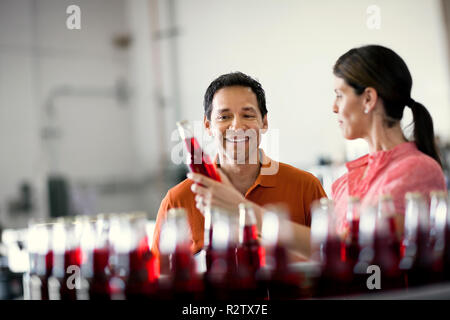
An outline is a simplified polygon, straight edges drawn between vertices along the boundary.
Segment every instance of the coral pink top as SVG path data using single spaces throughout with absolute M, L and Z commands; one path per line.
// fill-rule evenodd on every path
M 443 172 L 439 164 L 432 158 L 418 150 L 414 142 L 404 142 L 390 150 L 373 152 L 346 164 L 348 172 L 333 183 L 332 188 L 332 198 L 335 203 L 336 221 L 338 230 L 344 230 L 348 196 L 355 196 L 361 199 L 361 208 L 371 205 L 376 205 L 380 195 L 388 194 L 392 196 L 397 212 L 403 214 L 405 209 L 405 193 L 410 192 L 419 192 L 429 197 L 429 191 L 438 190 L 447 190 Z M 364 178 L 363 176 L 367 167 L 367 172 Z

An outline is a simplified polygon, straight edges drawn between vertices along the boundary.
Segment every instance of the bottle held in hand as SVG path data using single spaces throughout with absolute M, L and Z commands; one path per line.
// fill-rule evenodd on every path
M 185 120 L 177 123 L 178 130 L 181 137 L 185 142 L 187 154 L 188 154 L 187 164 L 191 172 L 198 173 L 202 174 L 217 181 L 221 182 L 220 176 L 210 158 L 202 149 L 196 138 L 193 134 L 193 130 L 191 125 L 189 121 Z

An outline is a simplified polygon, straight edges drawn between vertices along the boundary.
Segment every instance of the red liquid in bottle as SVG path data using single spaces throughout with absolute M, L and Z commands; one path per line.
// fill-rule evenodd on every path
M 182 246 L 176 248 L 175 252 L 172 256 L 172 293 L 175 299 L 200 299 L 204 288 L 202 279 L 196 273 L 196 267 L 195 262 L 189 248 Z
M 243 228 L 243 240 L 236 249 L 237 271 L 237 279 L 235 283 L 236 288 L 233 297 L 242 298 L 250 297 L 256 299 L 264 299 L 266 296 L 266 292 L 261 292 L 258 287 L 258 282 L 256 278 L 258 270 L 265 265 L 265 250 L 263 246 L 261 246 L 257 238 L 257 230 L 256 225 L 245 225 Z
M 189 167 L 192 172 L 199 173 L 211 178 L 217 181 L 221 182 L 220 176 L 216 170 L 208 155 L 204 154 L 196 138 L 192 137 L 185 140 L 187 149 L 190 155 L 190 160 Z
M 237 252 L 237 256 L 238 268 L 244 267 L 249 269 L 254 273 L 261 267 L 265 265 L 265 254 L 264 247 L 260 245 L 257 236 L 257 230 L 256 225 L 248 225 L 244 226 L 243 233 L 243 243 L 238 247 Z
M 273 257 L 275 261 L 275 267 L 266 281 L 263 275 L 262 284 L 265 285 L 268 291 L 269 300 L 277 300 L 298 299 L 303 297 L 303 293 L 301 287 L 304 280 L 303 276 L 301 274 L 290 269 L 288 263 L 288 254 L 285 247 L 278 245 L 273 249 Z
M 429 233 L 425 230 L 419 230 L 417 234 L 417 239 L 416 241 L 417 249 L 415 257 L 413 257 L 413 263 L 411 267 L 407 273 L 408 282 L 408 286 L 416 286 L 428 284 L 432 281 L 432 252 L 429 247 Z
M 207 244 L 204 247 L 205 252 L 206 268 L 207 272 L 211 269 L 211 265 L 214 259 L 214 250 L 212 247 L 212 241 L 213 231 L 212 224 L 209 228 L 209 232 L 207 229 L 206 231 L 208 234 L 205 233 L 205 243 L 207 240 Z
M 238 299 L 240 294 L 244 292 L 247 285 L 240 280 L 237 268 L 236 253 L 236 246 L 230 245 L 225 251 L 217 251 L 213 250 L 211 253 L 211 268 L 205 274 L 204 280 L 205 284 L 205 298 L 209 300 L 219 300 Z
M 350 269 L 354 267 L 358 260 L 359 254 L 359 219 L 355 219 L 350 222 L 348 238 L 345 243 L 345 253 L 342 260 L 350 265 Z
M 44 300 L 49 300 L 48 281 L 48 280 L 52 273 L 53 267 L 53 250 L 49 250 L 45 256 L 45 263 L 46 269 L 44 277 L 41 278 L 42 285 L 41 290 L 41 299 Z
M 347 262 L 341 260 L 341 250 L 343 243 L 341 239 L 337 237 L 327 239 L 324 250 L 325 260 L 322 268 L 322 272 L 318 284 L 318 294 L 321 296 L 335 296 L 348 293 L 347 292 L 352 280 L 352 270 Z
M 53 267 L 53 253 L 50 249 L 46 254 L 36 254 L 34 259 L 36 260 L 34 262 L 35 266 L 34 275 L 38 276 L 40 280 L 40 300 L 49 300 L 48 280 L 52 273 Z
M 60 296 L 61 300 L 76 300 L 77 298 L 76 289 L 70 289 L 67 285 L 69 279 L 73 274 L 67 272 L 70 266 L 76 266 L 80 267 L 82 262 L 82 253 L 81 248 L 77 248 L 73 249 L 64 251 L 64 276 L 60 284 Z M 74 282 L 73 278 L 71 281 Z
M 89 282 L 89 296 L 91 300 L 109 300 L 111 297 L 110 276 L 108 268 L 109 268 L 109 248 L 98 248 L 93 251 L 93 275 Z
M 442 266 L 443 280 L 446 281 L 450 281 L 450 225 L 447 225 L 445 229 L 445 233 L 444 240 L 445 243 L 443 252 L 442 261 Z
M 210 255 L 211 263 L 209 268 L 205 274 L 204 277 L 205 295 L 205 299 L 214 301 L 215 300 L 225 300 L 230 298 L 228 290 L 228 278 L 227 271 L 228 273 L 227 257 L 226 253 L 220 253 L 212 252 Z
M 159 264 L 157 258 L 151 253 L 146 235 L 138 244 L 137 248 L 129 252 L 129 275 L 126 284 L 125 293 L 127 299 L 138 299 L 154 297 L 157 291 L 157 281 L 159 277 Z
M 405 287 L 404 275 L 399 266 L 401 260 L 400 253 L 400 242 L 398 239 L 394 229 L 390 229 L 388 233 L 382 234 L 376 233 L 374 240 L 374 249 L 375 255 L 372 264 L 379 266 L 381 271 L 381 280 L 384 284 L 382 289 L 396 289 Z

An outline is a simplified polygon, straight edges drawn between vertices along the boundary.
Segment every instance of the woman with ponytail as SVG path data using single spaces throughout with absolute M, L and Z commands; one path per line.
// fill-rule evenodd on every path
M 339 230 L 343 232 L 345 228 L 345 215 L 349 196 L 360 197 L 362 206 L 376 205 L 380 195 L 391 194 L 398 213 L 403 214 L 405 207 L 405 193 L 417 191 L 427 195 L 433 190 L 447 190 L 435 139 L 432 118 L 426 108 L 411 97 L 412 78 L 407 66 L 400 56 L 390 49 L 375 44 L 352 49 L 339 58 L 334 67 L 336 99 L 333 106 L 333 111 L 337 116 L 344 138 L 351 140 L 359 138 L 365 139 L 369 147 L 369 154 L 346 164 L 348 171 L 332 185 L 332 197 L 335 202 Z M 414 131 L 414 138 L 411 142 L 406 138 L 400 125 L 405 107 L 409 107 L 413 113 Z

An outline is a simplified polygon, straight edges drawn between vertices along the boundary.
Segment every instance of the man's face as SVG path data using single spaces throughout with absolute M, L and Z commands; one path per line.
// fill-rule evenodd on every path
M 254 163 L 260 141 L 260 129 L 267 129 L 267 114 L 263 118 L 259 109 L 256 96 L 250 88 L 241 86 L 223 87 L 214 94 L 212 102 L 211 120 L 204 119 L 205 126 L 209 134 L 215 138 L 221 154 L 225 155 L 227 159 L 235 163 Z

